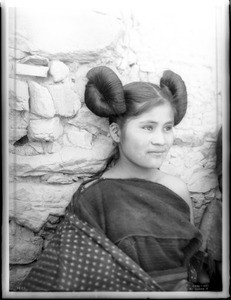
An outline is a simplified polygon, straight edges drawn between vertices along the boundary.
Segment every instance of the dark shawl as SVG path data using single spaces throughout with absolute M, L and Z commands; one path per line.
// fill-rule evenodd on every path
M 190 209 L 188 205 L 181 197 L 171 190 L 161 184 L 145 180 L 135 178 L 125 179 L 102 179 L 97 180 L 88 187 L 77 192 L 74 196 L 68 208 L 68 210 L 75 214 L 81 219 L 100 231 L 106 234 L 108 238 L 128 255 L 147 272 L 170 269 L 185 266 L 190 258 L 200 247 L 202 240 L 201 234 L 196 227 L 190 223 Z
M 172 280 L 171 275 L 176 278 L 181 279 L 180 273 L 186 268 L 189 260 L 201 245 L 201 234 L 189 221 L 189 207 L 183 199 L 163 185 L 140 179 L 98 179 L 85 189 L 84 183 L 74 195 L 71 202 L 67 208 L 64 222 L 60 226 L 55 236 L 42 255 L 37 265 L 22 284 L 21 290 L 46 291 L 161 291 L 162 289 L 157 282 L 161 283 L 167 279 Z

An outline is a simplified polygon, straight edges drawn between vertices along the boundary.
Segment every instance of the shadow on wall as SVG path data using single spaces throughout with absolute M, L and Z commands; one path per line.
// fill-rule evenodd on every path
M 209 274 L 210 280 L 209 286 L 209 290 L 214 291 L 222 291 L 222 198 L 220 199 L 215 199 L 209 203 L 204 212 L 199 227 L 204 237 L 204 242 L 202 248 L 206 255 L 205 256 L 203 264 L 203 269 Z M 220 128 L 217 138 L 216 147 L 216 170 L 218 178 L 220 191 L 222 192 L 222 128 Z M 199 280 L 204 281 L 204 274 L 202 271 Z

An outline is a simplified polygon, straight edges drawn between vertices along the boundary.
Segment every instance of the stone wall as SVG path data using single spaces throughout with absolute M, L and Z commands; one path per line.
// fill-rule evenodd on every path
M 9 59 L 9 126 L 10 210 L 9 215 L 10 251 L 10 289 L 13 290 L 27 274 L 51 238 L 64 213 L 65 208 L 83 179 L 88 177 L 102 168 L 113 147 L 108 131 L 108 120 L 96 116 L 89 111 L 84 103 L 84 91 L 87 71 L 97 65 L 108 65 L 118 74 L 124 84 L 137 80 L 145 80 L 158 83 L 164 70 L 171 69 L 181 75 L 186 84 L 188 92 L 188 109 L 185 118 L 175 129 L 175 141 L 162 170 L 181 177 L 187 184 L 194 206 L 195 224 L 198 226 L 205 208 L 213 199 L 221 197 L 215 171 L 215 146 L 217 133 L 221 123 L 220 95 L 216 80 L 215 23 L 213 7 L 204 9 L 197 14 L 198 25 L 194 20 L 189 7 L 185 7 L 184 16 L 164 7 L 159 7 L 159 11 L 153 19 L 149 6 L 147 9 L 120 12 L 116 10 L 70 10 L 43 11 L 18 9 L 10 11 Z

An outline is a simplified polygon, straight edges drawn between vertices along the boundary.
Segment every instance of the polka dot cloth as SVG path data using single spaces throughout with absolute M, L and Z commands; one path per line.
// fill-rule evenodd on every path
M 67 212 L 65 220 L 57 230 L 55 235 L 42 255 L 36 266 L 32 269 L 27 277 L 23 282 L 18 290 L 25 291 L 162 291 L 161 287 L 130 258 L 117 247 L 104 235 L 80 220 L 73 214 Z

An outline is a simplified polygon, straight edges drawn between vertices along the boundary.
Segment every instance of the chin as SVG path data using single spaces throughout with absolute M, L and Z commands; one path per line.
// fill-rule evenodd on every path
M 159 169 L 161 167 L 162 163 L 163 162 L 159 163 L 150 163 L 143 165 L 144 168 L 149 169 Z
M 157 160 L 153 162 L 150 162 L 146 165 L 150 168 L 160 168 L 163 162 L 162 158 L 161 160 Z
M 144 169 L 156 169 L 160 168 L 164 160 L 162 159 L 164 158 L 156 159 L 157 158 L 153 159 L 152 159 L 148 158 L 148 159 L 138 161 L 137 159 L 135 163 L 135 160 L 132 162 L 136 165 Z
M 148 168 L 153 169 L 159 169 L 160 168 L 162 164 L 157 164 L 159 165 L 156 164 Z

